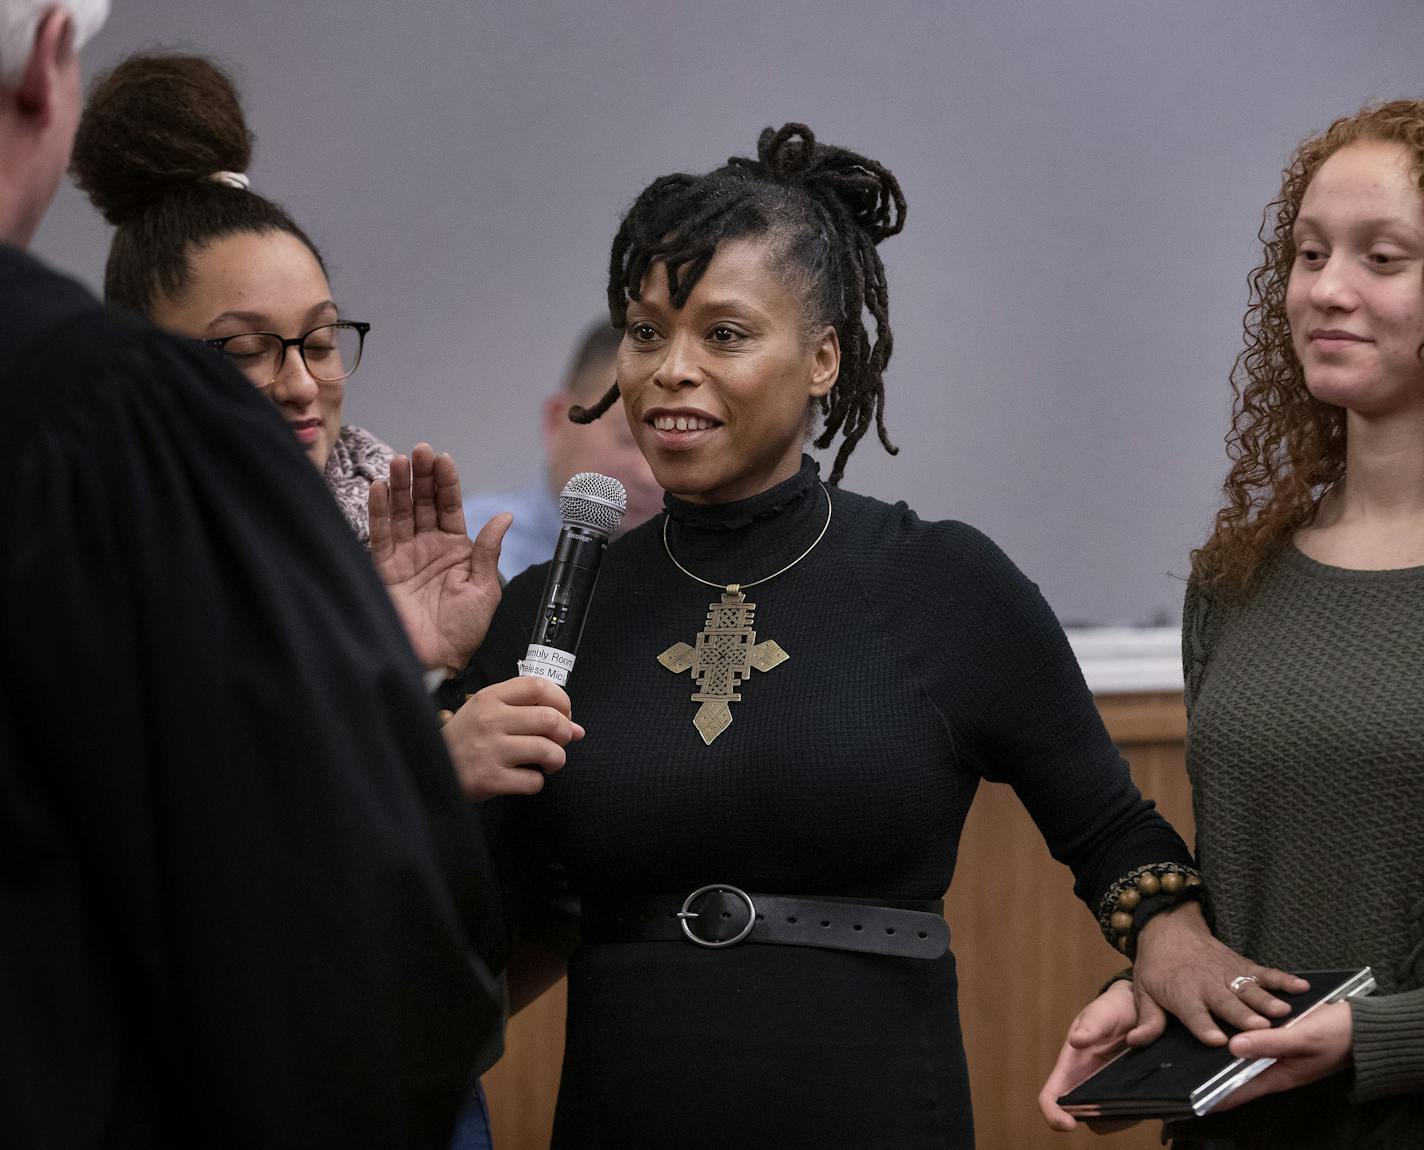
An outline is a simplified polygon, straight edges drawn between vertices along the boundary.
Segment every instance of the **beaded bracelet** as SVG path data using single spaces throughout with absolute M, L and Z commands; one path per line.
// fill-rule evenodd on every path
M 1120 878 L 1111 886 L 1100 902 L 1098 920 L 1103 933 L 1108 942 L 1130 958 L 1134 957 L 1136 937 L 1144 924 L 1157 914 L 1175 907 L 1185 900 L 1200 900 L 1206 892 L 1200 875 L 1194 868 L 1175 863 L 1157 863 L 1139 867 Z

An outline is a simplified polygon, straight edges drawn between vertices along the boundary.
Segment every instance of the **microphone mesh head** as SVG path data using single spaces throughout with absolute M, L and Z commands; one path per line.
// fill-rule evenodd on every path
M 608 538 L 616 530 L 626 510 L 626 491 L 617 479 L 594 472 L 581 472 L 570 478 L 563 490 L 559 501 L 561 519 L 564 525 L 584 527 Z

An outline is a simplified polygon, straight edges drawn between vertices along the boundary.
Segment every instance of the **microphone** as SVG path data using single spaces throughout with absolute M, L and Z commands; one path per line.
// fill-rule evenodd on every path
M 525 658 L 518 663 L 520 676 L 544 677 L 564 687 L 572 670 L 604 550 L 626 511 L 626 492 L 619 480 L 593 472 L 581 472 L 569 479 L 560 496 L 560 516 L 563 523 Z

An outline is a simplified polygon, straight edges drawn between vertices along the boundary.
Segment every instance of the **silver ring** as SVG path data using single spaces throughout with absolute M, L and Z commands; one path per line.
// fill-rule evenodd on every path
M 740 889 L 726 884 L 710 884 L 694 891 L 686 897 L 677 915 L 683 932 L 690 941 L 707 948 L 722 948 L 741 942 L 750 934 L 757 920 L 756 908 L 750 896 Z M 748 921 L 735 936 L 720 941 L 703 938 L 692 931 L 689 920 L 700 916 L 691 910 L 694 901 L 703 895 L 715 892 L 722 892 L 734 895 L 746 903 L 748 910 Z
M 1240 994 L 1247 984 L 1259 984 L 1261 980 L 1257 977 L 1252 975 L 1240 975 L 1230 980 L 1229 987 L 1231 991 Z

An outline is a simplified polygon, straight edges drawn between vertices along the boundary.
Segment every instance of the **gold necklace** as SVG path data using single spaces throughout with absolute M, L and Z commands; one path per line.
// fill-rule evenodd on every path
M 756 604 L 746 602 L 745 590 L 776 578 L 804 560 L 824 538 L 832 519 L 832 500 L 824 483 L 820 484 L 827 501 L 826 521 L 807 549 L 781 569 L 747 584 L 722 584 L 700 577 L 686 568 L 674 557 L 668 537 L 668 516 L 663 520 L 662 537 L 666 554 L 677 569 L 695 581 L 722 590 L 721 600 L 709 605 L 704 629 L 697 634 L 694 647 L 679 641 L 657 656 L 660 664 L 677 675 L 690 669 L 699 689 L 690 699 L 701 704 L 693 721 L 707 746 L 731 724 L 730 702 L 742 701 L 737 689 L 753 669 L 766 672 L 789 660 L 789 654 L 772 639 L 757 643 L 753 624 Z

